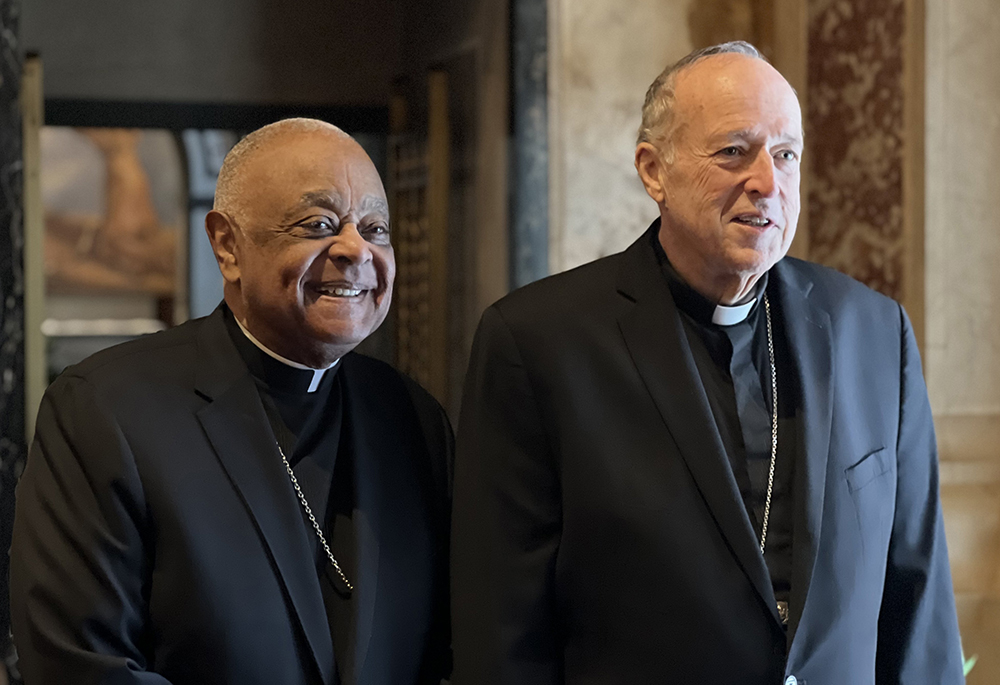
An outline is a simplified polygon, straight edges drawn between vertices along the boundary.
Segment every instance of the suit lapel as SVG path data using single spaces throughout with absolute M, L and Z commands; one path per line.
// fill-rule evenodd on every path
M 232 484 L 244 503 L 281 584 L 286 591 L 291 608 L 298 620 L 324 682 L 331 682 L 333 657 L 329 627 L 313 559 L 311 544 L 295 494 L 281 461 L 276 444 L 254 382 L 229 338 L 220 308 L 205 323 L 199 339 L 200 365 L 196 372 L 196 392 L 210 402 L 196 414 Z
M 619 326 L 632 359 L 665 424 L 733 555 L 775 620 L 779 622 L 770 577 L 730 466 L 701 380 L 676 308 L 649 241 L 653 239 L 651 235 L 659 226 L 658 222 L 624 253 L 619 278 L 619 292 L 635 304 L 619 318 Z
M 798 426 L 798 444 L 794 486 L 793 558 L 788 639 L 790 645 L 802 617 L 816 560 L 820 536 L 832 420 L 833 368 L 831 321 L 829 315 L 810 295 L 812 284 L 799 277 L 791 260 L 784 260 L 775 267 L 778 298 L 788 340 L 788 347 L 799 378 L 800 409 L 796 422 Z

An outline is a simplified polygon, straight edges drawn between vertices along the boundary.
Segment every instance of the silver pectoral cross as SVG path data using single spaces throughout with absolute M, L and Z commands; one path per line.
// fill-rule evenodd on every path
M 777 601 L 777 607 L 778 615 L 783 625 L 787 627 L 789 616 L 788 601 Z

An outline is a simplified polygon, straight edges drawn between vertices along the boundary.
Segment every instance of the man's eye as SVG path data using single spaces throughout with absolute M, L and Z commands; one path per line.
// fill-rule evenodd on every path
M 725 157 L 736 157 L 743 153 L 742 152 L 741 149 L 736 146 L 729 146 L 719 151 L 719 154 Z
M 336 228 L 333 222 L 327 218 L 323 217 L 312 217 L 296 224 L 300 227 L 312 233 L 331 233 L 336 232 Z
M 383 224 L 373 224 L 368 226 L 364 229 L 364 233 L 367 238 L 374 241 L 385 240 L 388 238 L 390 231 L 388 226 Z
M 798 159 L 798 155 L 794 151 L 790 150 L 782 150 L 775 156 L 784 161 L 795 161 Z

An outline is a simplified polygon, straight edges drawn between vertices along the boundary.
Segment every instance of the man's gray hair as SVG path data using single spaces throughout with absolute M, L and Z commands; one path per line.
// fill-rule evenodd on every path
M 217 179 L 213 208 L 239 219 L 244 199 L 244 176 L 243 171 L 246 161 L 264 146 L 281 136 L 319 132 L 326 132 L 349 139 L 350 136 L 337 127 L 321 120 L 305 118 L 289 118 L 272 123 L 252 132 L 240 140 L 225 157 Z
M 637 145 L 645 142 L 650 143 L 659 148 L 666 162 L 672 161 L 673 149 L 670 139 L 673 133 L 673 110 L 675 102 L 674 88 L 677 74 L 694 63 L 706 57 L 722 54 L 740 54 L 768 62 L 756 47 L 745 41 L 732 41 L 696 50 L 664 69 L 647 90 L 642 110 L 642 119 L 637 138 Z

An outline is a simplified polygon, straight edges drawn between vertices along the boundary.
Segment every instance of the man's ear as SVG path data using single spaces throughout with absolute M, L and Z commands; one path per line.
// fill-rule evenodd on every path
M 649 142 L 643 142 L 638 145 L 635 152 L 635 166 L 641 181 L 648 195 L 660 205 L 665 204 L 665 192 L 662 179 L 665 171 L 663 160 L 658 150 Z
M 222 275 L 227 282 L 235 284 L 240 281 L 240 270 L 237 255 L 237 228 L 226 214 L 213 209 L 206 214 L 205 225 L 206 231 Z

